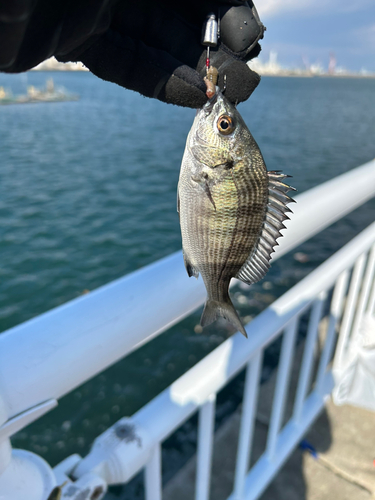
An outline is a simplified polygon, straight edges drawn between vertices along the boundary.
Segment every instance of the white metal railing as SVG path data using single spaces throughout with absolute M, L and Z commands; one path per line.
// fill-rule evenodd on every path
M 288 292 L 247 326 L 249 340 L 236 335 L 225 342 L 130 419 L 122 419 L 97 440 L 91 453 L 82 460 L 77 456 L 70 457 L 54 470 L 57 482 L 71 481 L 65 475 L 74 469 L 76 490 L 80 484 L 105 490 L 105 485 L 127 481 L 145 465 L 146 500 L 161 499 L 160 450 L 162 441 L 190 415 L 199 409 L 198 471 L 195 497 L 200 500 L 208 498 L 215 401 L 215 394 L 240 370 L 247 366 L 247 372 L 234 492 L 230 499 L 256 499 L 322 408 L 324 397 L 331 389 L 331 373 L 326 371 L 334 346 L 336 326 L 341 314 L 350 269 L 357 257 L 366 264 L 366 253 L 374 240 L 374 227 L 372 226 Z M 201 281 L 187 280 L 180 252 L 14 328 L 0 335 L 0 498 L 11 458 L 8 437 L 54 406 L 57 399 L 187 315 L 204 302 L 205 292 Z M 298 196 L 294 214 L 274 258 L 279 257 L 375 195 L 375 160 Z M 307 396 L 311 375 L 312 359 L 306 347 L 293 418 L 280 430 L 296 333 L 301 314 L 312 308 L 306 346 L 314 345 L 320 318 L 329 291 L 334 285 L 335 289 L 331 303 L 330 322 L 314 391 Z M 261 362 L 264 349 L 283 333 L 283 340 L 277 384 L 266 452 L 251 470 L 247 471 L 251 449 L 245 445 L 252 436 Z M 351 285 L 346 311 L 355 307 L 357 294 Z M 346 312 L 344 324 L 352 325 L 352 312 Z M 375 292 L 369 292 L 362 302 L 372 303 Z M 354 271 L 351 284 L 359 280 L 362 273 Z M 358 324 L 358 312 L 362 313 L 368 305 L 359 306 L 354 322 Z M 369 270 L 366 278 L 371 284 L 373 279 Z
M 131 418 L 121 421 L 97 439 L 90 454 L 79 463 L 75 472 L 77 478 L 94 469 L 109 485 L 113 482 L 126 482 L 145 466 L 146 500 L 161 500 L 161 494 L 154 484 L 160 484 L 160 461 L 154 457 L 159 456 L 161 443 L 193 413 L 199 411 L 196 500 L 208 500 L 215 396 L 241 369 L 247 368 L 234 488 L 230 500 L 255 500 L 261 494 L 323 408 L 325 398 L 333 389 L 333 380 L 329 364 L 333 354 L 338 326 L 341 323 L 341 332 L 351 329 L 354 322 L 361 321 L 357 314 L 374 313 L 372 302 L 368 299 L 372 285 L 374 290 L 374 267 L 368 256 L 370 250 L 375 251 L 375 222 L 364 231 L 259 315 L 247 327 L 248 341 L 239 334 L 233 336 L 218 347 Z M 264 349 L 282 335 L 283 339 L 266 449 L 255 465 L 248 471 L 251 448 L 251 438 L 254 426 L 261 365 Z M 292 417 L 282 428 L 282 424 L 297 330 L 300 316 L 311 310 L 305 346 Z M 312 391 L 308 392 L 312 377 L 313 359 L 320 321 L 332 289 L 328 326 Z M 142 447 L 115 439 L 116 426 L 123 425 L 130 427 L 143 443 Z M 107 467 L 107 461 L 116 457 L 117 463 L 113 468 L 120 474 L 114 477 Z M 362 312 L 356 306 L 362 297 L 368 297 Z M 159 475 L 158 483 L 154 483 L 156 467 Z M 357 271 L 360 266 L 362 271 L 360 276 Z

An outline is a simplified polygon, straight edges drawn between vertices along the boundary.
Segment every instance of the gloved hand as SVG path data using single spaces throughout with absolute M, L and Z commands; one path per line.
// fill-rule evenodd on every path
M 61 61 L 82 61 L 96 76 L 165 102 L 195 108 L 201 107 L 207 100 L 204 81 L 206 52 L 201 45 L 202 28 L 208 14 L 212 12 L 221 18 L 221 35 L 218 48 L 211 51 L 211 64 L 219 69 L 219 84 L 222 88 L 225 74 L 227 86 L 226 96 L 234 102 L 241 102 L 248 98 L 259 82 L 259 76 L 248 68 L 245 61 L 257 56 L 260 50 L 258 40 L 263 37 L 264 28 L 252 3 L 239 0 L 230 0 L 224 3 L 219 0 L 191 0 L 184 2 L 173 0 L 136 0 L 80 0 L 74 3 L 63 0 L 35 0 L 2 0 L 0 7 L 0 69 L 7 72 L 17 72 L 29 69 L 53 54 Z

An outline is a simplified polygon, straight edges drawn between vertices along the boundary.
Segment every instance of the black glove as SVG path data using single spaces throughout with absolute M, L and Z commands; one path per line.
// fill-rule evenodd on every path
M 211 64 L 219 69 L 219 86 L 223 86 L 224 74 L 227 82 L 226 96 L 234 102 L 241 102 L 248 98 L 259 82 L 259 76 L 248 68 L 245 61 L 257 56 L 260 50 L 258 40 L 263 37 L 264 27 L 260 22 L 254 6 L 242 1 L 231 0 L 227 3 L 217 1 L 192 0 L 188 2 L 141 0 L 134 2 L 127 0 L 78 0 L 74 3 L 61 0 L 38 0 L 36 4 L 31 0 L 2 0 L 0 7 L 0 69 L 9 72 L 25 71 L 53 54 L 61 61 L 81 61 L 97 76 L 161 101 L 194 108 L 201 107 L 207 99 L 203 79 L 205 72 L 205 52 L 201 44 L 202 27 L 210 11 L 221 17 L 221 35 L 219 47 L 211 52 Z

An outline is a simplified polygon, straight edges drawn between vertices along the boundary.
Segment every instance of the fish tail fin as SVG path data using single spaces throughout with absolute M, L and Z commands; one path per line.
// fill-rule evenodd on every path
M 207 299 L 201 319 L 200 323 L 202 327 L 209 325 L 219 317 L 222 317 L 232 324 L 234 326 L 247 338 L 247 334 L 232 303 L 228 296 L 228 301 L 224 302 L 220 302 L 215 300 Z

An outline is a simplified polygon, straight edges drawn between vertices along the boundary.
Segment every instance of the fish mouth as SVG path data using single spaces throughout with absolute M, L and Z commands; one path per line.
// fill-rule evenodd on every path
M 204 106 L 203 105 L 203 110 L 207 116 L 211 113 L 217 101 L 220 90 L 217 86 L 216 88 L 216 92 L 212 98 L 208 100 Z

